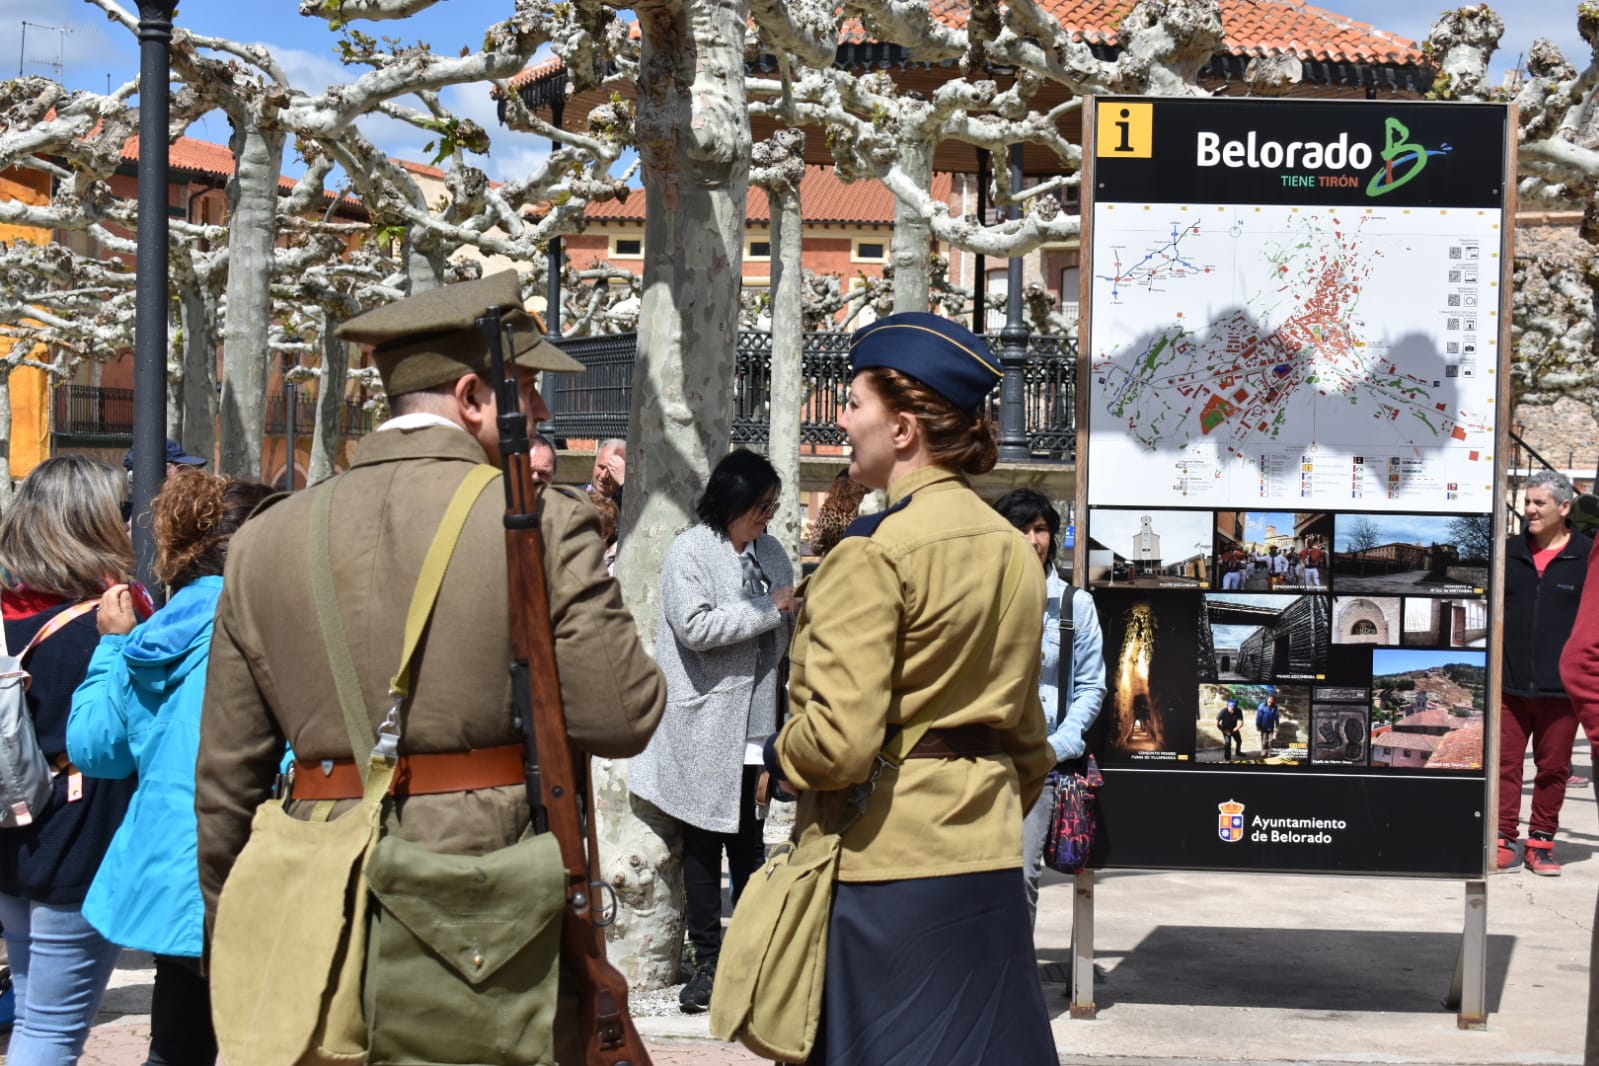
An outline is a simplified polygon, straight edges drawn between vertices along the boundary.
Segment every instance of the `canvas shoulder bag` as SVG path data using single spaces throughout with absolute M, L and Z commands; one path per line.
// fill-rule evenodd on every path
M 927 731 L 938 708 L 936 702 L 887 738 L 870 780 L 853 790 L 849 812 L 832 831 L 801 838 L 796 826 L 795 838 L 777 846 L 743 889 L 723 940 L 710 1005 L 711 1034 L 725 1041 L 738 1041 L 755 1054 L 784 1063 L 804 1063 L 812 1052 L 820 1023 L 832 902 L 843 836 L 865 811 L 879 776 L 886 770 L 894 773 Z M 1003 608 L 1010 603 L 1025 571 L 1013 555 L 984 628 L 989 636 L 997 629 Z

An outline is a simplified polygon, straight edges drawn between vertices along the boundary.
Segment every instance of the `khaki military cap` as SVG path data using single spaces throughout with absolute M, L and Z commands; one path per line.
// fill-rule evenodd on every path
M 476 325 L 477 319 L 490 307 L 514 308 L 502 319 L 512 332 L 515 365 L 537 371 L 574 372 L 585 369 L 582 364 L 542 337 L 542 323 L 522 306 L 519 282 L 515 271 L 505 271 L 485 278 L 436 288 L 365 313 L 343 323 L 335 330 L 339 339 L 373 346 L 372 356 L 389 397 L 436 387 L 470 373 L 489 374 L 491 361 L 488 344 Z

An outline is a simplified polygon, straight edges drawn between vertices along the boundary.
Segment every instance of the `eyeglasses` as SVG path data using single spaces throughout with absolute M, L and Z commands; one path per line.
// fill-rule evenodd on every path
M 756 504 L 755 510 L 759 512 L 764 518 L 769 518 L 775 515 L 780 508 L 780 504 L 777 500 L 773 499 Z

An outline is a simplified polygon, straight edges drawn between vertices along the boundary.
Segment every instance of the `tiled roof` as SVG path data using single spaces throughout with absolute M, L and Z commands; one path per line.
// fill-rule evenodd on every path
M 1411 729 L 1452 728 L 1459 724 L 1459 719 L 1453 716 L 1446 709 L 1436 708 L 1408 714 L 1398 722 L 1396 728 L 1403 730 Z
M 832 167 L 814 165 L 807 168 L 799 190 L 806 224 L 891 224 L 894 218 L 895 202 L 893 195 L 880 181 L 868 180 L 847 183 L 840 181 Z M 634 190 L 624 203 L 616 200 L 588 205 L 586 216 L 593 220 L 645 221 L 645 196 L 643 190 Z M 751 185 L 747 205 L 747 222 L 761 223 L 770 221 L 770 209 L 765 191 Z M 937 172 L 933 177 L 932 192 L 933 198 L 948 202 L 953 182 L 951 174 Z
M 1391 732 L 1374 738 L 1371 745 L 1375 748 L 1385 748 L 1393 750 L 1403 749 L 1421 751 L 1429 753 L 1436 749 L 1442 738 L 1432 734 L 1423 734 Z
M 1286 54 L 1306 60 L 1421 66 L 1428 65 L 1417 42 L 1301 0 L 1220 0 L 1225 37 L 1223 52 L 1245 58 Z M 1115 47 L 1122 43 L 1117 28 L 1134 7 L 1136 0 L 1041 0 L 1041 5 L 1078 39 L 1092 45 Z M 970 9 L 969 0 L 930 0 L 931 14 L 945 24 L 958 29 L 966 27 Z M 514 89 L 558 74 L 564 65 L 557 57 L 523 70 L 510 82 Z M 865 44 L 872 40 L 859 20 L 850 18 L 841 25 L 840 43 Z
M 555 57 L 526 68 L 512 78 L 509 84 L 512 90 L 517 89 L 528 83 L 537 81 L 560 72 L 564 69 L 564 62 L 559 57 Z
M 235 172 L 235 162 L 231 150 L 226 146 L 187 137 L 181 137 L 171 144 L 169 151 L 169 170 L 206 175 L 221 179 L 230 178 Z M 139 159 L 139 137 L 135 134 L 125 142 L 121 154 L 123 162 L 136 164 Z M 280 176 L 278 184 L 280 194 L 293 190 L 299 183 L 299 178 Z M 360 199 L 348 193 L 339 198 L 342 204 L 352 207 L 360 207 Z M 323 201 L 331 200 L 337 195 L 334 191 L 323 189 Z M 404 164 L 409 167 L 422 168 L 420 164 Z
M 1302 59 L 1419 65 L 1425 62 L 1417 43 L 1411 40 L 1300 0 L 1220 0 L 1226 52 L 1245 57 L 1291 54 Z M 1120 45 L 1118 24 L 1135 6 L 1134 0 L 1044 0 L 1044 6 L 1075 36 L 1091 44 Z
M 235 170 L 235 162 L 231 150 L 225 146 L 187 137 L 181 137 L 171 144 L 169 151 L 169 165 L 171 169 L 206 174 L 223 178 L 232 176 Z M 124 161 L 137 162 L 139 158 L 139 138 L 136 134 L 124 144 L 121 155 Z
M 1483 764 L 1483 753 L 1484 729 L 1482 721 L 1478 720 L 1444 736 L 1426 764 L 1429 769 L 1479 769 Z
M 422 163 L 409 161 L 390 156 L 390 161 L 410 172 L 425 177 L 438 180 L 444 180 L 448 176 L 445 171 L 437 167 Z

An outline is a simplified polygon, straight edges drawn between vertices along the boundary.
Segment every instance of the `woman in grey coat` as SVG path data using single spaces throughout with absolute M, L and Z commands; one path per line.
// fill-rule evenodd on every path
M 679 534 L 669 550 L 662 576 L 661 615 L 657 633 L 656 660 L 667 681 L 668 701 L 662 724 L 629 769 L 629 790 L 678 820 L 682 831 L 687 928 L 696 956 L 695 973 L 680 995 L 681 1009 L 694 1014 L 707 1008 L 722 939 L 720 876 L 723 850 L 727 853 L 733 899 L 765 857 L 755 794 L 765 738 L 775 732 L 780 662 L 786 653 L 795 610 L 792 565 L 778 541 L 764 532 L 776 511 L 780 477 L 762 456 L 739 448 L 715 467 L 696 509 L 700 522 Z

